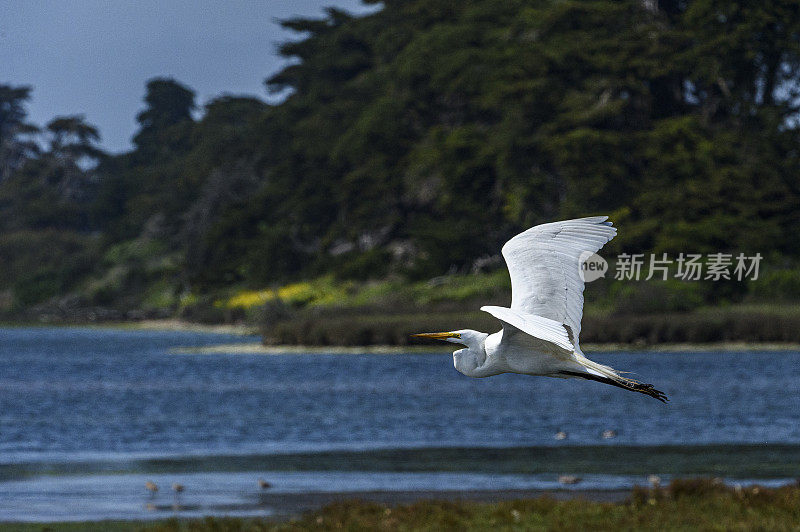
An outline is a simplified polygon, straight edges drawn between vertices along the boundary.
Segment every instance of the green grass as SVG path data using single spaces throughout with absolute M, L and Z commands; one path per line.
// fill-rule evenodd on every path
M 503 502 L 491 504 L 426 502 L 392 508 L 383 505 L 353 502 L 336 504 L 294 522 L 278 525 L 249 524 L 251 530 L 305 530 L 314 529 L 337 530 L 526 530 L 666 530 L 699 529 L 713 530 L 750 529 L 784 530 L 795 529 L 800 518 L 800 491 L 796 488 L 736 492 L 716 485 L 711 481 L 676 482 L 665 490 L 635 492 L 630 501 L 622 504 L 602 503 L 577 500 L 560 502 L 548 498 Z M 239 530 L 249 530 L 246 525 Z M 181 530 L 163 528 L 159 530 Z
M 484 300 L 504 300 L 510 297 L 510 280 L 506 271 L 500 270 L 492 273 L 456 274 L 437 277 L 429 280 L 412 282 L 396 279 L 361 282 L 337 280 L 331 275 L 262 290 L 251 290 L 232 288 L 215 302 L 218 306 L 250 308 L 260 305 L 266 300 L 272 301 L 277 298 L 284 304 L 292 308 L 307 307 L 319 308 L 336 307 L 355 308 L 359 307 L 424 306 L 435 303 L 447 302 L 456 304 L 463 301 Z
M 696 310 L 696 314 L 705 316 L 718 314 L 737 315 L 758 315 L 773 316 L 789 318 L 800 318 L 800 304 L 794 303 L 745 303 L 715 307 L 703 307 Z
M 447 275 L 426 281 L 410 282 L 391 280 L 360 283 L 351 282 L 339 283 L 331 276 L 282 288 L 289 296 L 296 292 L 305 298 L 273 301 L 260 309 L 264 342 L 270 344 L 331 345 L 416 345 L 408 336 L 416 332 L 455 330 L 469 328 L 491 332 L 500 328 L 497 321 L 478 309 L 484 304 L 508 305 L 511 298 L 509 277 L 505 269 L 489 273 Z M 645 344 L 684 343 L 742 342 L 800 343 L 800 305 L 791 302 L 756 301 L 751 298 L 739 303 L 721 301 L 716 307 L 703 304 L 705 285 L 679 282 L 614 284 L 614 281 L 603 280 L 588 286 L 581 339 L 583 343 Z M 318 298 L 309 300 L 309 294 L 321 294 Z
M 696 344 L 727 342 L 765 342 L 795 344 L 800 343 L 800 314 L 794 306 L 753 307 L 732 305 L 727 307 L 705 308 L 689 312 L 675 312 L 635 315 L 620 315 L 591 312 L 584 316 L 581 334 L 581 343 L 647 345 L 689 343 Z M 309 308 L 292 311 L 278 320 L 263 323 L 262 334 L 265 343 L 270 344 L 354 346 L 359 345 L 421 345 L 420 340 L 409 338 L 412 333 L 456 330 L 466 328 L 492 332 L 500 328 L 500 323 L 486 313 L 479 311 L 477 304 L 464 305 L 464 311 L 443 305 L 414 308 L 387 308 L 378 306 L 357 308 Z
M 735 489 L 727 487 L 712 479 L 674 480 L 668 487 L 659 489 L 635 489 L 629 499 L 622 503 L 605 503 L 582 500 L 559 501 L 545 497 L 534 499 L 489 503 L 426 501 L 408 505 L 394 506 L 367 502 L 351 501 L 335 503 L 288 521 L 273 521 L 258 519 L 209 518 L 197 520 L 170 520 L 153 523 L 131 522 L 113 522 L 62 524 L 0 524 L 0 531 L 81 531 L 214 532 L 323 530 L 420 530 L 427 531 L 450 530 L 695 530 L 796 530 L 800 521 L 800 487 L 795 485 L 776 489 L 753 487 Z

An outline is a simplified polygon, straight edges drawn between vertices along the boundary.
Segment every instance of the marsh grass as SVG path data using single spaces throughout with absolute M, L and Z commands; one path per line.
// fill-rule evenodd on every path
M 676 480 L 664 488 L 637 488 L 624 503 L 605 503 L 579 499 L 562 501 L 546 497 L 490 503 L 427 501 L 397 506 L 354 500 L 335 503 L 293 519 L 284 521 L 259 519 L 209 518 L 194 520 L 172 519 L 155 523 L 129 522 L 0 525 L 0 531 L 64 530 L 69 532 L 87 530 L 166 532 L 217 532 L 331 530 L 413 530 L 428 531 L 451 530 L 711 530 L 796 530 L 800 521 L 800 487 L 795 485 L 772 489 L 755 486 L 734 488 L 723 485 L 718 479 Z
M 455 310 L 452 305 L 431 305 L 425 308 L 387 308 L 379 306 L 361 307 L 313 308 L 291 311 L 280 320 L 267 323 L 261 328 L 265 344 L 334 345 L 420 345 L 419 340 L 410 338 L 410 334 L 420 332 L 447 331 L 468 328 L 491 332 L 499 329 L 499 323 L 487 314 L 477 310 L 481 304 L 476 301 L 474 305 L 464 305 L 467 310 Z M 795 307 L 731 307 L 704 308 L 689 312 L 678 312 L 632 315 L 621 315 L 591 311 L 583 317 L 581 343 L 648 345 L 667 343 L 762 342 L 800 343 L 800 314 Z
M 227 301 L 262 305 L 239 309 L 261 323 L 264 344 L 277 344 L 350 346 L 355 345 L 419 345 L 408 336 L 417 332 L 444 331 L 468 328 L 490 332 L 499 329 L 498 322 L 478 309 L 483 305 L 507 305 L 511 297 L 508 274 L 502 270 L 488 273 L 447 275 L 426 281 L 406 282 L 398 280 L 358 283 L 337 281 L 330 276 L 277 289 L 268 293 L 242 292 Z M 643 345 L 666 343 L 751 342 L 800 343 L 800 306 L 786 301 L 772 300 L 750 300 L 736 303 L 713 299 L 715 305 L 709 306 L 707 285 L 671 281 L 618 285 L 604 279 L 588 286 L 581 338 L 583 343 L 605 343 Z
M 637 315 L 589 315 L 584 318 L 580 340 L 585 343 L 633 343 L 644 344 L 677 343 L 742 342 L 775 342 L 800 343 L 800 313 L 792 312 L 793 308 L 772 307 L 756 310 L 746 307 L 729 306 L 731 307 L 706 308 L 686 313 L 672 313 Z
M 683 530 L 690 529 L 713 530 L 796 530 L 800 519 L 800 488 L 792 486 L 775 489 L 752 487 L 738 489 L 727 487 L 715 479 L 675 480 L 667 488 L 655 489 L 637 488 L 625 503 L 605 503 L 582 500 L 558 501 L 547 497 L 491 503 L 425 501 L 409 505 L 393 506 L 360 501 L 337 502 L 288 522 L 216 519 L 183 522 L 171 521 L 146 529 L 153 532 L 217 531 L 374 530 L 598 530 Z

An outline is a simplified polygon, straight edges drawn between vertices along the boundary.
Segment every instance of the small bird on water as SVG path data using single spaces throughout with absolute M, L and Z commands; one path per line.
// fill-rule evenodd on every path
M 149 480 L 145 482 L 145 488 L 150 492 L 151 496 L 155 496 L 159 489 L 157 485 L 153 482 Z
M 258 478 L 258 484 L 261 489 L 268 489 L 273 485 L 267 481 L 262 478 Z
M 568 435 L 565 431 L 564 431 L 559 430 L 554 436 L 555 439 L 558 440 L 563 440 L 567 439 Z
M 617 435 L 617 431 L 609 429 L 603 431 L 602 436 L 603 439 L 611 439 L 616 437 Z
M 178 510 L 180 509 L 180 498 L 179 500 L 180 495 L 185 489 L 184 485 L 176 482 L 172 484 L 172 489 L 175 493 L 175 499 L 173 505 L 173 509 Z

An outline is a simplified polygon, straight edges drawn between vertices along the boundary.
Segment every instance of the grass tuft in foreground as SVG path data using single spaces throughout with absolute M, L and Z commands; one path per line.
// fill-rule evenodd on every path
M 369 502 L 352 501 L 338 502 L 289 521 L 275 521 L 259 519 L 211 518 L 196 520 L 172 519 L 156 523 L 124 522 L 27 524 L 0 524 L 0 531 L 30 531 L 53 530 L 76 531 L 218 532 L 325 530 L 560 530 L 735 530 L 796 530 L 800 521 L 800 484 L 773 489 L 756 486 L 730 488 L 717 479 L 674 480 L 665 488 L 636 488 L 625 503 L 605 503 L 580 500 L 559 501 L 545 497 L 534 499 L 488 503 L 424 501 L 409 505 L 391 506 Z
M 800 520 L 800 487 L 792 486 L 775 489 L 752 487 L 736 489 L 727 487 L 715 479 L 675 480 L 668 487 L 659 489 L 636 488 L 628 501 L 620 504 L 592 502 L 583 500 L 559 501 L 548 498 L 491 503 L 447 502 L 428 501 L 394 507 L 372 503 L 353 501 L 336 503 L 292 521 L 281 523 L 254 520 L 212 519 L 185 522 L 171 521 L 146 529 L 153 532 L 215 531 L 374 530 L 585 530 L 697 529 L 714 530 L 748 529 L 795 530 Z
M 677 480 L 664 489 L 636 489 L 628 502 L 620 504 L 592 502 L 582 500 L 558 501 L 547 498 L 503 502 L 487 504 L 427 501 L 405 506 L 391 507 L 379 504 L 353 501 L 333 504 L 296 520 L 284 523 L 273 523 L 262 521 L 208 519 L 197 522 L 169 522 L 148 530 L 157 531 L 346 530 L 545 530 L 694 529 L 756 529 L 785 530 L 794 529 L 800 521 L 800 489 L 796 486 L 773 489 L 758 488 L 731 489 L 714 480 Z
M 713 530 L 755 529 L 764 530 L 796 530 L 800 519 L 800 484 L 773 489 L 754 486 L 743 488 L 729 488 L 716 479 L 674 480 L 668 487 L 652 489 L 637 488 L 625 503 L 605 503 L 582 500 L 557 501 L 546 497 L 534 499 L 489 503 L 425 501 L 409 505 L 395 506 L 356 501 L 339 502 L 289 521 L 273 521 L 258 519 L 210 518 L 198 520 L 169 520 L 153 524 L 115 522 L 107 530 L 140 530 L 148 532 L 234 532 L 257 531 L 336 530 L 617 530 L 683 530 L 690 529 Z M 86 529 L 75 523 L 63 528 L 58 525 L 0 525 L 0 530 L 97 530 L 96 524 L 86 523 Z

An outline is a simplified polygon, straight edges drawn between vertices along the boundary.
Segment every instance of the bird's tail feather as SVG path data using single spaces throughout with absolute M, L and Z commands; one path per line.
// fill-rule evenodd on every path
M 612 367 L 597 363 L 587 358 L 577 351 L 576 350 L 573 354 L 577 362 L 591 373 L 601 376 L 607 377 L 615 380 L 622 377 Z
M 592 361 L 585 357 L 581 354 L 576 352 L 575 356 L 578 363 L 585 368 L 586 372 L 578 372 L 566 371 L 560 372 L 567 375 L 605 383 L 625 389 L 641 393 L 657 399 L 662 402 L 668 402 L 667 396 L 659 390 L 655 389 L 653 385 L 627 378 L 622 376 L 612 368 Z

